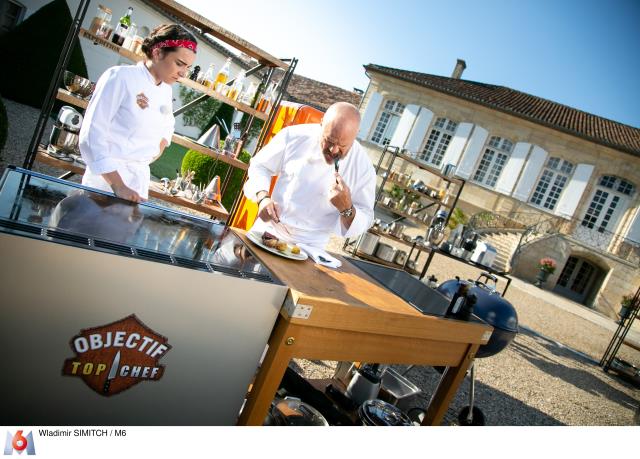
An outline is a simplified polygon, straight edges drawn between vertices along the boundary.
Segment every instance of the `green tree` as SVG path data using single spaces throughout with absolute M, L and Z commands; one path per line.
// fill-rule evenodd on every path
M 38 108 L 42 107 L 52 76 L 62 50 L 65 39 L 72 22 L 71 14 L 65 0 L 54 0 L 41 8 L 14 29 L 0 36 L 0 52 L 5 68 L 0 74 L 0 93 L 5 97 L 20 103 Z M 76 38 L 74 47 L 67 70 L 84 77 L 88 75 L 83 55 Z
M 196 126 L 200 131 L 200 136 L 213 125 L 216 113 L 223 104 L 215 99 L 209 98 L 186 111 L 182 115 L 185 126 L 186 125 Z M 185 86 L 179 86 L 179 92 L 183 105 L 188 103 L 203 95 L 202 93 Z
M 189 170 L 195 172 L 193 183 L 205 187 L 217 174 L 223 182 L 231 166 L 210 156 L 206 155 L 194 150 L 188 150 L 183 159 L 181 168 L 182 174 L 186 174 Z M 242 169 L 232 168 L 230 180 L 227 189 L 222 198 L 222 203 L 228 211 L 229 210 L 240 191 L 243 184 L 242 179 L 244 172 Z M 244 163 L 248 163 L 251 157 L 247 151 L 243 150 L 238 159 Z
M 235 110 L 233 107 L 216 100 L 212 98 L 208 98 L 182 114 L 184 124 L 198 127 L 201 135 L 209 129 L 215 124 L 221 125 L 218 120 L 224 120 L 228 128 L 231 129 L 233 116 Z M 180 86 L 179 93 L 183 104 L 189 103 L 203 94 L 186 86 Z M 249 132 L 248 139 L 254 138 L 258 136 L 264 123 L 262 120 L 256 118 L 253 123 Z M 245 114 L 242 119 L 241 124 L 241 129 L 244 130 L 249 119 L 249 115 Z M 222 141 L 226 137 L 226 133 L 222 125 L 220 134 Z

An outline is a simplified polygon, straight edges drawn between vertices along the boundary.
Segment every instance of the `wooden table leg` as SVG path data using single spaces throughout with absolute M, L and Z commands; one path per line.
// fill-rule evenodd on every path
M 269 340 L 269 348 L 249 394 L 246 404 L 238 420 L 238 425 L 244 425 L 261 426 L 265 420 L 268 410 L 292 356 L 292 344 L 287 344 L 287 340 L 291 338 L 295 339 L 291 331 L 297 327 L 291 325 L 280 316 L 273 332 Z
M 458 367 L 448 367 L 442 376 L 435 392 L 432 397 L 421 425 L 440 425 L 448 408 L 460 385 L 465 376 L 466 372 L 472 363 L 480 344 L 470 345 L 464 358 Z

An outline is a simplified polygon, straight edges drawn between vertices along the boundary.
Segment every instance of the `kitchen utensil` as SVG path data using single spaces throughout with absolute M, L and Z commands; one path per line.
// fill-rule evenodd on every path
M 419 394 L 422 392 L 416 385 L 396 371 L 391 368 L 386 368 L 382 374 L 381 381 L 381 385 L 379 395 L 379 399 L 387 402 L 405 411 L 414 406 Z
M 400 250 L 398 250 L 394 258 L 394 263 L 395 263 L 402 266 L 405 262 L 407 257 L 407 252 Z
M 362 237 L 361 242 L 360 240 L 359 250 L 364 253 L 368 255 L 373 255 L 377 247 L 380 237 L 376 235 L 369 233 L 365 233 Z
M 384 401 L 377 399 L 365 401 L 358 410 L 358 415 L 360 420 L 364 426 L 412 426 L 413 424 L 409 417 L 398 408 Z
M 65 86 L 70 92 L 83 98 L 89 98 L 92 94 L 95 88 L 95 84 L 87 79 L 74 74 L 68 71 L 64 71 L 63 82 Z
M 379 367 L 378 364 L 369 365 L 365 364 L 355 372 L 347 388 L 345 395 L 359 406 L 366 401 L 377 397 L 380 387 L 381 380 L 378 371 Z
M 278 426 L 329 426 L 328 422 L 320 412 L 310 405 L 302 401 L 298 398 L 292 397 L 286 397 L 283 399 L 278 399 L 273 401 L 269 413 L 263 425 Z
M 63 106 L 60 110 L 57 120 L 60 125 L 66 130 L 73 132 L 79 132 L 83 119 L 82 115 L 78 111 L 72 107 L 68 106 Z
M 393 236 L 394 236 L 398 238 L 402 238 L 403 233 L 406 227 L 405 225 L 397 222 L 392 222 L 390 226 L 389 233 Z
M 378 243 L 375 253 L 377 257 L 381 259 L 392 263 L 397 249 L 385 243 Z

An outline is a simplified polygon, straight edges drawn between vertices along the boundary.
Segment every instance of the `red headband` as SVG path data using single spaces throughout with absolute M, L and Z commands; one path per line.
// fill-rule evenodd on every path
M 195 54 L 197 47 L 197 43 L 193 41 L 187 40 L 177 39 L 179 40 L 167 40 L 159 42 L 155 44 L 151 47 L 151 51 L 157 48 L 175 47 L 179 47 L 186 48 L 192 50 Z

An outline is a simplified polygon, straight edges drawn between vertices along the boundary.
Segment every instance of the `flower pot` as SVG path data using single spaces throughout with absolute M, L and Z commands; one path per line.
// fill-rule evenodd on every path
M 630 314 L 630 310 L 627 306 L 621 305 L 621 306 L 620 310 L 618 314 L 622 320 L 626 319 L 629 315 Z
M 536 281 L 535 281 L 534 285 L 541 288 L 543 283 L 547 281 L 551 273 L 547 271 L 540 269 L 536 277 Z

